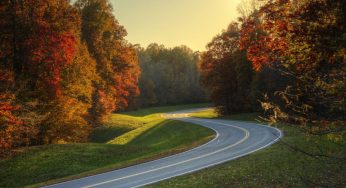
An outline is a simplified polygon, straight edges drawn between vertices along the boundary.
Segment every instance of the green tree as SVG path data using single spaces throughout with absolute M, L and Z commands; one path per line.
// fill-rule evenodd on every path
M 206 101 L 206 96 L 205 92 L 201 87 L 199 83 L 200 76 L 198 70 L 198 64 L 199 54 L 192 51 L 192 50 L 185 46 L 176 47 L 171 49 L 166 48 L 162 45 L 152 44 L 145 49 L 140 49 L 140 64 L 142 72 L 140 79 L 140 86 L 141 94 L 138 100 L 141 106 L 149 106 L 173 104 L 179 104 Z

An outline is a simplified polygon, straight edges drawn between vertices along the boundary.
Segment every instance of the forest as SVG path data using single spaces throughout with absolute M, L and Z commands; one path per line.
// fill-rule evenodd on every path
M 308 0 L 304 1 L 274 0 L 265 2 L 255 1 L 251 4 L 238 7 L 242 15 L 237 22 L 232 22 L 225 31 L 215 37 L 207 46 L 207 51 L 202 53 L 200 67 L 203 84 L 210 93 L 211 100 L 217 107 L 219 112 L 223 114 L 229 114 L 242 112 L 263 111 L 263 119 L 270 121 L 275 121 L 287 122 L 303 126 L 307 131 L 317 134 L 340 133 L 337 137 L 345 135 L 346 85 L 345 20 L 345 1 L 334 1 L 324 0 L 320 1 Z
M 72 4 L 65 0 L 46 0 L 42 1 L 10 0 L 1 2 L 0 7 L 1 16 L 0 21 L 0 62 L 0 116 L 0 152 L 3 156 L 15 148 L 25 146 L 57 143 L 84 142 L 88 140 L 92 130 L 108 120 L 113 112 L 152 106 L 201 102 L 207 101 L 206 91 L 199 84 L 200 75 L 198 71 L 199 54 L 184 46 L 169 49 L 161 45 L 153 44 L 146 49 L 131 44 L 124 39 L 127 34 L 126 29 L 119 24 L 113 13 L 113 8 L 108 0 L 80 0 Z
M 145 49 L 141 49 L 139 52 L 139 62 L 141 71 L 141 75 L 139 81 L 140 95 L 135 101 L 138 107 L 158 106 L 182 104 L 187 104 L 205 102 L 207 101 L 207 93 L 204 88 L 200 84 L 200 74 L 198 70 L 199 56 L 199 52 L 193 52 L 192 50 L 185 46 L 176 47 L 172 49 L 166 49 L 163 45 L 151 44 Z
M 257 1 L 238 7 L 241 16 L 208 43 L 204 52 L 196 52 L 185 45 L 169 48 L 154 42 L 145 48 L 130 43 L 125 39 L 127 32 L 114 16 L 112 4 L 107 0 L 79 0 L 72 2 L 65 0 L 5 0 L 0 3 L 0 156 L 9 156 L 16 148 L 42 145 L 87 142 L 90 138 L 92 131 L 109 120 L 112 113 L 149 107 L 207 102 L 211 102 L 219 114 L 225 115 L 252 112 L 260 112 L 260 118 L 265 121 L 290 123 L 313 135 L 325 136 L 332 141 L 338 143 L 346 136 L 345 122 L 346 118 L 346 4 L 345 0 L 275 0 Z

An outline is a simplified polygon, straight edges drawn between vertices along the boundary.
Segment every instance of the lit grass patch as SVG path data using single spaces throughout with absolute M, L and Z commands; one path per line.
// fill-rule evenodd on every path
M 142 117 L 149 115 L 153 115 L 163 113 L 177 111 L 187 109 L 200 108 L 204 108 L 209 106 L 209 104 L 207 103 L 204 103 L 200 104 L 191 104 L 183 105 L 169 106 L 155 107 L 147 108 L 135 111 L 127 112 L 123 113 L 125 114 L 133 116 Z
M 259 117 L 260 113 L 256 112 L 252 113 L 241 113 L 229 115 L 224 116 L 219 114 L 218 113 L 215 108 L 208 108 L 208 109 L 195 112 L 189 114 L 190 117 L 203 118 L 211 119 L 216 118 L 224 119 L 228 119 L 240 121 L 248 121 L 257 122 L 261 121 L 261 118 Z
M 137 137 L 139 136 L 150 129 L 155 127 L 156 126 L 157 126 L 165 120 L 161 119 L 159 120 L 158 120 L 145 124 L 140 127 L 130 131 L 126 133 L 107 142 L 109 144 L 115 144 L 122 145 L 127 144 L 133 140 Z
M 216 111 L 215 108 L 208 108 L 208 109 L 192 113 L 189 114 L 190 117 L 205 118 L 216 118 L 220 116 Z

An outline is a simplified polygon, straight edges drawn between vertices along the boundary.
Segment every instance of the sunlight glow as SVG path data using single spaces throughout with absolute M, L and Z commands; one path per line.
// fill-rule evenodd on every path
M 187 45 L 194 50 L 203 51 L 207 43 L 217 34 L 227 27 L 230 22 L 237 19 L 238 13 L 236 9 L 241 0 L 111 0 L 114 8 L 114 13 L 120 24 L 124 25 L 128 33 L 127 40 L 134 44 L 140 44 L 143 48 L 151 43 L 155 42 L 159 44 L 163 44 L 167 47 L 171 47 L 183 45 Z

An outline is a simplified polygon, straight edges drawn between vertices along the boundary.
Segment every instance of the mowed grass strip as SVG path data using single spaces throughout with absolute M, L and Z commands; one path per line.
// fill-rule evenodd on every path
M 345 145 L 339 145 L 320 137 L 308 137 L 299 129 L 293 125 L 281 124 L 274 125 L 283 131 L 284 135 L 283 140 L 285 143 L 279 142 L 271 146 L 244 157 L 196 172 L 164 181 L 147 187 L 192 187 L 190 188 L 199 187 L 203 188 L 216 187 L 324 187 L 318 184 L 331 185 L 345 185 L 346 181 L 346 165 L 342 162 L 326 158 L 313 158 L 292 149 L 285 144 L 297 146 L 307 152 L 316 153 L 323 152 L 328 155 L 332 153 L 340 158 L 346 156 L 346 152 Z M 192 117 L 214 118 L 216 117 L 224 119 L 257 122 L 258 116 L 256 113 L 242 114 L 220 117 L 212 108 L 208 110 L 191 114 Z
M 148 109 L 132 112 L 120 114 L 114 114 L 109 122 L 102 127 L 96 129 L 92 136 L 91 142 L 79 144 L 49 145 L 23 148 L 20 154 L 12 158 L 0 160 L 0 187 L 36 187 L 99 173 L 132 165 L 170 155 L 187 150 L 202 144 L 210 140 L 215 136 L 212 130 L 200 126 L 182 122 L 170 120 L 166 120 L 161 117 L 159 108 L 154 108 L 154 110 Z M 176 106 L 172 107 L 164 107 L 160 112 L 173 111 L 177 109 L 192 108 L 188 106 L 179 107 Z

